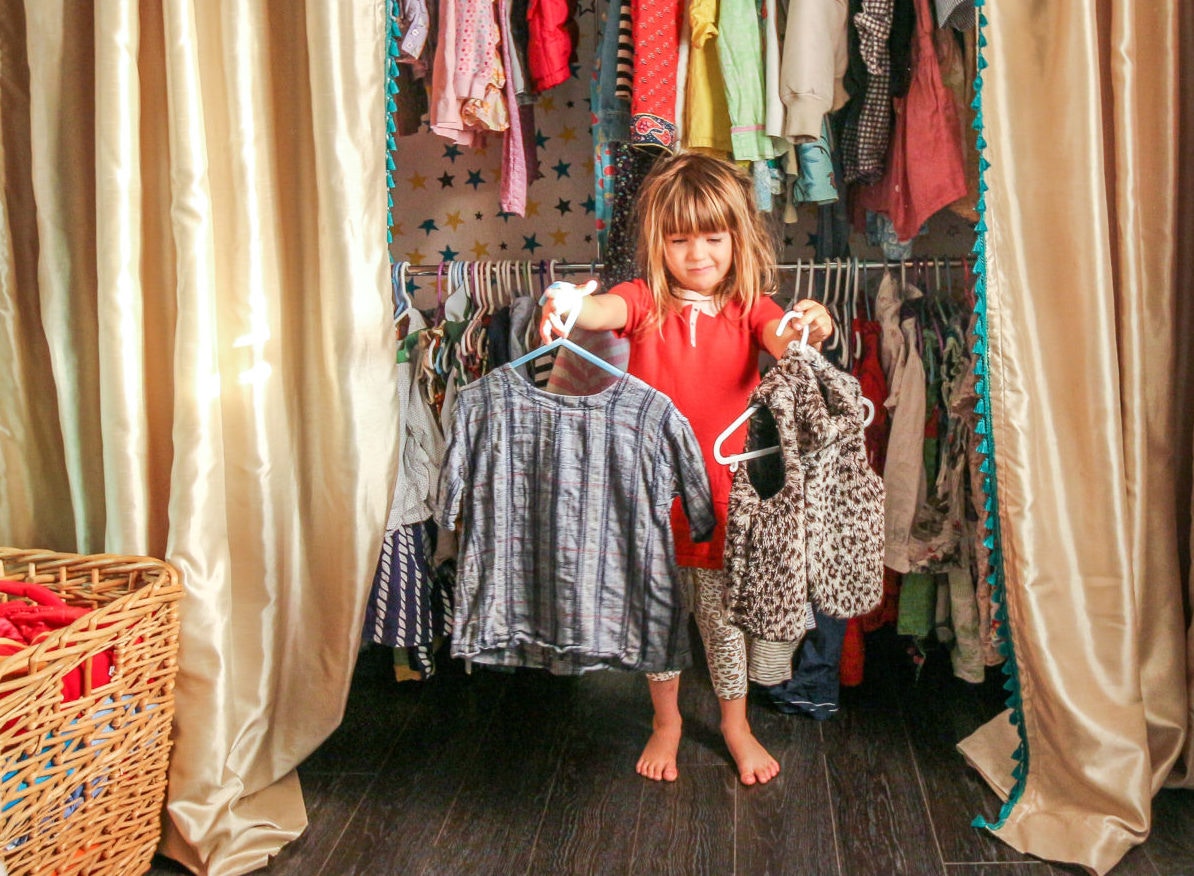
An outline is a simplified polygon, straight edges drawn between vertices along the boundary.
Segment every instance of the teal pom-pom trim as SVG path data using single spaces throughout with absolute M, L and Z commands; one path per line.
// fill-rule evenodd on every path
M 975 406 L 978 450 L 982 458 L 979 468 L 983 475 L 983 529 L 987 532 L 982 542 L 988 551 L 990 571 L 987 578 L 991 586 L 995 618 L 1001 625 L 999 651 L 1004 658 L 1003 671 L 1007 678 L 1004 687 L 1007 692 L 1012 724 L 1017 728 L 1019 743 L 1013 755 L 1012 775 L 1015 783 L 994 822 L 980 815 L 972 820 L 973 827 L 997 829 L 1003 825 L 1022 796 L 1029 772 L 1030 761 L 1024 722 L 1023 703 L 1008 614 L 998 511 L 998 491 L 996 455 L 992 425 L 992 411 L 988 379 L 990 348 L 987 315 L 987 289 L 986 252 L 989 229 L 986 174 L 991 166 L 985 155 L 988 145 L 984 132 L 982 89 L 984 84 L 982 72 L 990 67 L 984 51 L 988 44 L 986 32 L 987 18 L 983 10 L 987 0 L 975 0 L 974 5 L 978 11 L 977 72 L 974 81 L 975 97 L 971 105 L 975 115 L 972 126 L 977 133 L 976 146 L 979 152 L 978 199 L 975 208 L 979 218 L 975 225 L 976 239 L 972 251 L 974 255 L 976 334 L 974 372 L 977 376 L 975 390 L 978 397 Z
M 398 19 L 398 9 L 395 0 L 387 0 L 385 5 L 386 23 L 386 33 L 385 70 L 386 142 L 385 175 L 387 192 L 387 219 L 386 242 L 388 251 L 393 242 L 394 206 L 393 198 L 395 163 L 392 154 L 396 148 L 396 124 L 392 116 L 397 110 L 397 103 L 394 96 L 400 92 L 397 82 L 399 72 L 400 40 L 402 34 Z M 393 261 L 392 253 L 389 260 Z

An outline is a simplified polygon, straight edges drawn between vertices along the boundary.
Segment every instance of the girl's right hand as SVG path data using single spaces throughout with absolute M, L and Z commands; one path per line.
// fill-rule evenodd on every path
M 585 296 L 590 295 L 598 286 L 597 280 L 590 280 L 582 286 L 560 281 L 552 283 L 545 291 L 540 300 L 542 307 L 540 326 L 540 334 L 545 344 L 552 341 L 553 331 L 562 337 L 567 337 L 583 306 Z

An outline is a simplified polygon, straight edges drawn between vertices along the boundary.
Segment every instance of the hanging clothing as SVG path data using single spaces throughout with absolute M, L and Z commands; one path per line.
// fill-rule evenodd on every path
M 857 71 L 855 78 L 859 91 L 852 93 L 841 141 L 845 183 L 874 183 L 883 177 L 892 121 L 889 42 L 893 13 L 893 0 L 851 0 L 852 19 L 855 26 L 851 33 L 858 35 L 852 42 L 851 67 Z
M 634 43 L 631 139 L 635 145 L 672 151 L 679 147 L 676 120 L 677 78 L 681 36 L 683 4 L 676 0 L 632 0 L 632 22 Z
M 577 37 L 577 26 L 571 15 L 569 3 L 565 0 L 530 0 L 527 10 L 527 19 L 529 27 L 528 64 L 535 92 L 543 92 L 564 82 L 570 74 L 570 63 L 575 56 Z
M 516 84 L 512 76 L 507 75 L 503 82 L 506 107 L 510 116 L 508 125 L 503 135 L 503 151 L 499 201 L 502 210 L 519 216 L 525 215 L 528 184 L 528 166 L 525 152 L 524 133 L 521 115 L 522 108 L 518 102 Z M 513 43 L 508 0 L 498 0 L 498 11 L 501 63 L 507 72 L 512 69 L 516 55 L 511 49 Z
M 963 197 L 949 205 L 949 209 L 973 224 L 978 221 L 979 151 L 977 147 L 978 133 L 974 126 L 977 111 L 974 107 L 974 82 L 977 75 L 977 53 L 975 35 L 972 29 L 959 33 L 949 28 L 941 27 L 933 37 L 943 83 L 952 95 L 956 107 L 960 138 L 965 145 L 963 150 L 967 191 Z
M 732 148 L 730 133 L 731 124 L 726 95 L 726 87 L 718 57 L 717 0 L 693 0 L 688 11 L 691 36 L 691 48 L 688 61 L 687 96 L 685 103 L 684 143 L 687 148 L 709 150 L 728 156 Z
M 829 720 L 839 710 L 840 694 L 839 666 L 843 658 L 843 643 L 846 639 L 847 624 L 854 622 L 832 617 L 814 610 L 815 626 L 808 632 L 795 656 L 792 677 L 785 682 L 764 688 L 762 692 L 765 701 L 782 713 L 804 715 L 815 720 Z
M 735 473 L 729 501 L 725 558 L 730 584 L 727 599 L 733 621 L 754 637 L 770 641 L 799 641 L 808 625 L 810 600 L 827 615 L 846 618 L 861 616 L 877 604 L 882 593 L 883 484 L 865 458 L 859 381 L 834 367 L 814 348 L 793 343 L 751 394 L 750 403 L 768 412 L 774 420 L 782 464 L 780 483 L 760 484 L 749 461 Z
M 938 28 L 943 29 L 949 27 L 964 32 L 972 31 L 975 27 L 976 19 L 975 0 L 934 0 L 934 9 Z
M 418 383 L 417 352 L 412 362 L 411 350 L 417 350 L 420 333 L 427 327 L 421 313 L 412 307 L 407 314 L 407 341 L 400 346 L 395 371 L 398 423 L 397 443 L 398 469 L 391 492 L 392 497 L 383 541 L 366 607 L 363 632 L 367 640 L 394 647 L 422 647 L 450 633 L 450 594 L 435 585 L 430 559 L 433 537 L 429 520 L 434 510 L 444 444 L 435 413 Z
M 953 397 L 960 388 L 971 361 L 962 346 L 963 338 L 950 334 L 941 346 L 934 370 L 939 378 L 934 387 L 935 403 L 939 403 L 941 412 L 938 418 L 944 420 L 944 435 L 939 433 L 935 453 L 935 475 L 927 479 L 926 499 L 917 510 L 909 537 L 909 560 L 913 571 L 943 572 L 964 567 L 962 548 L 967 510 L 968 446 L 974 441 L 968 417 L 953 406 Z M 921 331 L 927 348 L 930 342 L 939 343 L 936 332 L 926 328 Z
M 883 472 L 886 453 L 887 433 L 889 424 L 885 402 L 888 395 L 887 380 L 880 361 L 879 350 L 881 327 L 878 322 L 858 317 L 853 320 L 853 332 L 858 338 L 862 349 L 853 366 L 852 372 L 859 381 L 863 393 L 874 407 L 874 415 L 871 422 L 865 429 L 867 456 L 872 467 L 878 474 Z
M 634 52 L 633 13 L 630 0 L 620 0 L 621 4 L 618 11 L 616 89 L 617 97 L 629 104 L 633 96 Z
M 886 492 L 885 515 L 885 565 L 898 572 L 909 572 L 908 541 L 914 516 L 926 493 L 923 448 L 925 412 L 925 371 L 917 346 L 915 317 L 900 318 L 902 302 L 922 297 L 920 290 L 910 285 L 900 286 L 890 273 L 885 273 L 876 297 L 876 316 L 882 327 L 880 356 L 888 386 L 888 395 L 885 404 L 891 424 L 883 476 Z
M 844 0 L 789 0 L 785 38 L 781 68 L 781 95 L 787 107 L 786 137 L 794 143 L 818 139 L 825 115 L 842 107 L 848 98 L 843 82 L 848 64 L 847 39 L 848 3 Z
M 366 609 L 363 629 L 365 637 L 372 642 L 392 647 L 418 648 L 450 635 L 452 618 L 450 587 L 444 587 L 442 578 L 435 575 L 430 562 L 433 542 L 433 525 L 428 521 L 412 525 L 400 525 L 385 536 Z
M 590 84 L 591 127 L 594 153 L 594 218 L 597 235 L 597 252 L 606 253 L 614 201 L 614 143 L 628 141 L 630 137 L 630 96 L 623 97 L 617 89 L 619 37 L 622 25 L 621 12 L 629 13 L 629 0 L 614 0 L 608 7 L 596 55 L 594 72 Z
M 886 454 L 888 421 L 885 403 L 888 394 L 886 379 L 879 358 L 879 342 L 881 331 L 880 323 L 857 316 L 853 321 L 853 336 L 862 347 L 852 366 L 852 373 L 859 381 L 862 393 L 872 404 L 874 413 L 871 423 L 865 427 L 865 443 L 867 459 L 873 471 L 882 476 Z M 894 622 L 898 603 L 898 574 L 884 569 L 883 596 L 879 605 L 865 616 L 849 620 L 841 647 L 841 685 L 856 686 L 863 682 L 865 659 L 865 643 L 863 634 Z
M 395 367 L 396 396 L 398 400 L 398 470 L 391 492 L 392 498 L 386 526 L 387 533 L 402 525 L 415 525 L 432 517 L 439 476 L 439 464 L 443 456 L 444 444 L 435 413 L 429 404 L 417 381 L 417 365 L 401 353 L 402 359 Z M 415 335 L 426 327 L 423 316 L 412 307 L 408 316 L 408 337 Z
M 721 0 L 719 7 L 717 49 L 722 75 L 727 87 L 727 104 L 732 126 L 730 132 L 734 159 L 738 161 L 765 160 L 781 154 L 781 149 L 766 133 L 767 112 L 762 47 L 758 16 L 754 0 Z
M 472 145 L 480 131 L 504 131 L 510 125 L 510 116 L 502 92 L 507 77 L 499 53 L 500 34 L 494 8 L 478 0 L 441 0 L 435 62 L 433 68 L 430 124 L 434 132 L 462 145 Z
M 606 185 L 612 177 L 613 194 L 610 212 L 611 218 L 604 267 L 602 273 L 602 286 L 609 288 L 632 279 L 637 272 L 636 252 L 638 226 L 634 219 L 634 210 L 638 192 L 646 176 L 658 158 L 658 154 L 650 150 L 637 149 L 628 142 L 612 142 L 610 146 L 612 172 L 607 171 Z
M 886 170 L 883 178 L 873 185 L 859 187 L 856 201 L 859 209 L 882 213 L 890 217 L 899 240 L 911 240 L 929 217 L 967 193 L 962 144 L 954 99 L 942 82 L 933 43 L 933 21 L 927 0 L 915 0 L 916 21 L 912 47 L 912 77 L 906 97 L 893 97 L 895 118 Z
M 684 668 L 691 661 L 685 607 L 678 583 L 670 517 L 673 497 L 679 497 L 695 538 L 709 538 L 714 522 L 707 477 L 695 435 L 672 401 L 629 373 L 595 396 L 558 396 L 538 390 L 507 364 L 461 389 L 442 475 L 437 521 L 448 530 L 463 522 L 456 582 L 453 655 L 492 665 L 544 667 L 557 674 L 574 674 L 605 666 L 652 673 Z

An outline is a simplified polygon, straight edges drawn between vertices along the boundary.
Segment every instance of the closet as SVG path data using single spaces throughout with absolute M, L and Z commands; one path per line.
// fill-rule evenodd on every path
M 394 123 L 390 198 L 399 389 L 410 426 L 404 429 L 401 470 L 366 621 L 365 639 L 396 648 L 395 673 L 401 679 L 435 672 L 436 650 L 450 633 L 456 538 L 430 523 L 437 462 L 459 387 L 538 346 L 536 300 L 552 280 L 598 277 L 605 287 L 632 275 L 633 240 L 627 237 L 633 200 L 617 189 L 621 181 L 642 177 L 665 140 L 746 157 L 756 181 L 756 199 L 770 214 L 781 263 L 780 305 L 811 296 L 827 304 L 838 327 L 825 355 L 859 379 L 876 412 L 867 434 L 868 459 L 888 482 L 887 570 L 881 607 L 837 631 L 842 684 L 861 683 L 863 633 L 890 624 L 909 639 L 917 661 L 929 646 L 947 649 L 957 677 L 977 683 L 1001 657 L 991 608 L 976 435 L 972 273 L 977 170 L 973 129 L 974 32 L 958 3 L 942 28 L 928 0 L 888 2 L 889 39 L 857 26 L 877 4 L 837 2 L 829 22 L 810 18 L 808 3 L 762 2 L 756 54 L 709 54 L 708 25 L 725 24 L 722 40 L 749 41 L 733 28 L 738 6 L 726 0 L 716 21 L 716 4 L 676 4 L 677 52 L 669 69 L 683 71 L 654 106 L 616 103 L 619 88 L 640 86 L 625 41 L 634 37 L 633 4 L 593 0 L 577 4 L 560 33 L 575 33 L 574 52 L 563 80 L 535 94 L 528 59 L 497 49 L 509 76 L 486 93 L 516 94 L 517 133 L 466 134 L 442 122 L 428 68 L 454 53 L 440 41 L 418 61 L 391 59 Z M 748 83 L 763 106 L 769 94 L 803 86 L 784 54 L 813 46 L 840 52 L 839 81 L 828 83 L 833 112 L 812 112 L 810 100 L 785 99 L 788 130 L 779 130 L 785 112 L 759 119 L 767 131 L 746 138 L 685 107 L 709 105 L 714 116 L 747 112 L 707 90 L 726 66 L 750 58 Z M 531 361 L 527 376 L 553 391 L 580 395 L 602 385 L 600 373 L 575 355 Z M 573 338 L 602 361 L 618 362 L 620 341 L 579 333 Z M 390 3 L 398 33 L 418 19 L 418 4 Z M 496 7 L 516 21 L 523 13 L 518 3 Z M 901 162 L 899 175 L 883 171 L 890 160 Z M 869 75 L 882 60 L 889 77 Z

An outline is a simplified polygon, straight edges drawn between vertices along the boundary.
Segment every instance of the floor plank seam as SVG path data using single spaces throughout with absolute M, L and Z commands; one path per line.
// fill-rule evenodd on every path
M 821 731 L 822 739 L 822 748 L 821 757 L 829 810 L 836 864 L 839 876 L 844 876 L 842 852 L 835 811 L 831 778 L 828 766 L 828 758 L 824 750 L 824 734 L 822 728 L 817 728 Z
M 1029 867 L 1049 867 L 1048 862 L 1038 861 L 983 861 L 979 862 L 967 861 L 962 861 L 958 862 L 943 862 L 946 869 L 953 867 L 962 867 L 971 868 L 979 865 L 985 869 L 989 867 L 1014 867 L 1018 868 Z
M 739 803 L 741 791 L 741 787 L 735 786 L 733 798 L 732 825 L 731 848 L 731 872 L 733 876 L 737 876 L 738 850 L 739 808 Z
M 933 838 L 939 861 L 944 868 L 945 859 L 938 832 L 928 798 L 927 790 L 916 749 L 912 742 L 911 735 L 909 731 L 909 718 L 905 706 L 905 700 L 900 698 L 900 724 L 905 736 L 905 740 L 911 759 L 921 797 L 924 814 Z
M 547 789 L 544 802 L 528 854 L 527 876 L 532 876 L 536 850 L 544 822 L 550 809 L 551 800 L 573 736 L 573 731 L 569 731 L 568 737 L 563 744 L 550 780 Z
M 504 682 L 483 726 L 477 734 L 477 738 L 468 755 L 469 762 L 473 762 L 484 745 L 490 728 L 500 710 L 501 705 L 506 695 L 508 686 Z M 467 780 L 467 773 L 462 773 L 459 783 L 445 811 L 435 837 L 431 843 L 432 847 L 439 847 L 441 839 L 447 826 L 450 822 L 453 810 L 459 799 Z M 420 874 L 427 875 L 431 862 L 427 861 L 420 870 Z
M 334 858 L 336 852 L 350 826 L 355 819 L 362 806 L 370 796 L 374 783 L 378 780 L 375 773 L 373 778 L 363 789 L 357 802 L 348 816 L 323 860 L 317 872 L 326 872 L 330 861 Z
M 334 857 L 349 828 L 364 804 L 370 797 L 385 764 L 389 761 L 397 747 L 399 741 L 407 729 L 417 708 L 414 708 L 405 716 L 396 732 L 392 735 L 389 747 L 379 759 L 377 768 L 372 771 L 342 771 L 330 774 L 338 776 L 363 775 L 371 776 L 370 780 L 365 784 L 358 800 L 336 837 L 322 863 L 318 872 L 325 872 L 330 862 Z M 419 692 L 419 703 L 422 699 L 424 692 Z
M 635 826 L 631 846 L 630 860 L 627 872 L 634 873 L 638 850 L 639 835 L 640 831 L 643 807 L 643 802 L 646 792 L 647 785 L 642 783 L 640 789 L 638 804 L 636 810 Z

